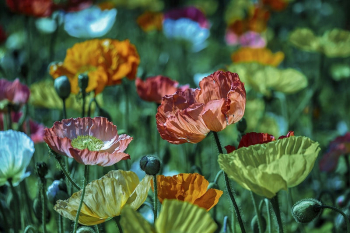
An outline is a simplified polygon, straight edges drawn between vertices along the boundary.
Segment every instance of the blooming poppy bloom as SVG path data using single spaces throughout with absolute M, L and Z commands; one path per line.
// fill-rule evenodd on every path
M 201 175 L 196 173 L 192 174 L 184 173 L 172 176 L 157 175 L 157 184 L 158 198 L 161 203 L 166 199 L 176 199 L 182 201 L 188 202 L 206 209 L 208 211 L 218 203 L 219 199 L 223 193 L 221 190 L 213 189 L 207 189 L 209 182 Z
M 238 149 L 242 147 L 248 147 L 252 145 L 268 143 L 269 142 L 274 141 L 276 140 L 274 136 L 266 133 L 261 133 L 251 132 L 242 136 L 242 137 L 239 144 Z M 293 131 L 289 131 L 286 136 L 281 136 L 277 139 L 281 139 L 286 138 L 292 136 L 294 136 L 294 132 Z M 229 145 L 224 148 L 227 150 L 227 153 L 230 153 L 235 150 L 235 147 Z
M 174 81 L 169 78 L 164 76 L 159 75 L 154 77 L 148 78 L 144 81 L 142 79 L 138 78 L 137 78 L 135 82 L 136 88 L 138 94 L 141 98 L 142 99 L 146 101 L 158 103 L 160 104 L 163 96 L 173 94 L 178 90 L 184 91 L 185 90 L 189 88 L 189 85 L 178 87 L 178 82 Z
M 257 62 L 266 65 L 278 66 L 283 60 L 284 58 L 284 53 L 282 52 L 278 52 L 274 54 L 269 49 L 265 48 L 254 48 L 244 47 L 246 48 L 241 48 L 235 52 L 231 55 L 231 58 L 234 63 L 245 62 Z
M 122 160 L 130 159 L 130 156 L 124 152 L 124 151 L 133 138 L 127 135 L 118 135 L 117 131 L 117 127 L 107 120 L 107 118 L 101 117 L 89 118 L 91 117 L 83 117 L 85 118 L 65 119 L 55 122 L 52 128 L 45 129 L 44 139 L 50 148 L 57 153 L 74 159 L 81 164 L 90 165 L 110 166 Z
M 109 172 L 98 180 L 93 181 L 87 185 L 85 189 L 84 202 L 83 202 L 78 222 L 83 225 L 97 225 L 121 214 L 121 212 L 125 205 L 129 205 L 132 209 L 137 210 L 146 200 L 151 184 L 152 176 L 147 175 L 140 181 L 135 173 L 130 171 L 114 170 Z M 54 206 L 54 210 L 64 217 L 74 221 L 76 217 L 77 212 L 82 196 L 82 189 L 72 195 L 68 200 L 58 200 L 56 205 Z
M 29 132 L 27 132 L 27 121 L 24 121 L 22 128 L 24 133 L 26 133 L 26 134 L 30 132 L 30 136 L 31 140 L 35 143 L 43 142 L 44 141 L 43 136 L 44 138 L 45 126 L 34 121 L 30 119 L 28 120 L 29 126 Z M 20 112 L 11 112 L 12 123 L 14 124 L 14 125 L 18 123 L 22 115 L 22 113 Z M 4 128 L 4 120 L 3 122 L 4 114 L 2 113 L 0 113 L 0 130 L 3 130 Z
M 20 106 L 24 104 L 28 101 L 30 95 L 30 91 L 28 87 L 27 86 L 20 83 L 19 79 L 17 79 L 13 81 L 9 81 L 5 79 L 0 79 L 0 107 L 2 104 L 7 105 L 7 103 L 9 103 L 15 105 L 20 105 Z M 0 109 L 1 112 L 4 109 Z
M 139 56 L 134 45 L 129 42 L 129 40 L 121 41 L 109 39 L 95 39 L 75 44 L 72 48 L 68 49 L 64 61 L 50 66 L 50 74 L 54 79 L 64 75 L 68 77 L 71 83 L 71 92 L 75 94 L 79 93 L 78 78 L 79 74 L 87 74 L 89 78 L 88 86 L 86 92 L 94 91 L 96 95 L 102 91 L 106 85 L 112 85 L 121 84 L 122 78 L 126 77 L 133 81 L 136 77 L 137 67 L 140 61 Z
M 344 155 L 347 156 L 350 152 L 350 133 L 346 133 L 345 135 L 341 136 L 338 137 L 331 142 L 327 151 L 319 162 L 319 167 L 321 171 L 328 172 L 334 171 L 337 167 L 340 156 Z
M 186 202 L 175 200 L 164 200 L 159 216 L 156 220 L 154 228 L 137 212 L 132 207 L 127 205 L 123 208 L 120 222 L 124 233 L 132 233 L 136 232 L 141 233 L 162 233 L 177 232 L 206 233 L 213 233 L 218 227 L 208 212 L 204 209 Z
M 293 187 L 301 183 L 308 175 L 311 171 L 315 161 L 320 151 L 319 144 L 306 137 L 294 136 L 261 144 L 252 145 L 248 147 L 242 147 L 228 154 L 220 154 L 218 161 L 221 169 L 227 174 L 229 178 L 234 180 L 243 187 L 261 196 L 269 198 L 274 197 L 278 191 L 282 189 L 287 190 L 288 187 Z
M 217 71 L 205 78 L 199 83 L 200 89 L 188 89 L 184 91 L 178 91 L 174 94 L 164 96 L 161 104 L 156 115 L 157 125 L 158 130 L 162 138 L 174 144 L 180 144 L 188 142 L 193 143 L 197 143 L 204 139 L 210 131 L 218 132 L 226 128 L 226 126 L 237 122 L 243 117 L 245 106 L 246 94 L 244 86 L 240 80 L 238 74 L 229 72 Z
M 21 181 L 30 175 L 30 172 L 26 172 L 26 169 L 32 157 L 35 150 L 33 141 L 24 133 L 11 130 L 6 131 L 0 131 L 0 162 L 1 166 L 0 175 L 0 187 L 6 184 L 8 179 L 12 179 L 12 182 L 14 186 L 18 185 Z
M 163 15 L 162 13 L 154 12 L 145 12 L 137 18 L 137 23 L 141 28 L 143 31 L 147 32 L 155 30 L 161 31 L 162 29 Z

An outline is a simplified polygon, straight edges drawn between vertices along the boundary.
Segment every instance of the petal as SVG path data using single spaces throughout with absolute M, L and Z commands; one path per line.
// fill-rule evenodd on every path
M 267 143 L 275 140 L 274 136 L 266 133 L 258 133 L 252 132 L 244 135 L 243 135 L 239 144 L 238 148 L 251 146 L 252 145 Z
M 130 196 L 127 202 L 130 206 L 131 207 L 136 210 L 146 201 L 150 187 L 151 187 L 151 182 L 153 178 L 152 176 L 146 175 L 142 180 L 137 186 L 134 190 L 132 194 Z
M 225 103 L 225 99 L 221 99 L 219 100 L 214 100 L 210 101 L 206 104 L 205 105 L 201 114 L 202 114 L 203 121 L 204 121 L 209 130 L 216 132 L 218 132 L 226 128 L 227 124 L 226 118 L 222 111 L 222 108 Z
M 146 220 L 136 211 L 131 207 L 127 205 L 122 209 L 121 219 L 120 223 L 122 227 L 124 233 L 136 233 L 134 232 L 141 233 L 156 233 L 155 231 L 147 220 Z
M 97 165 L 102 166 L 104 167 L 113 165 L 118 162 L 122 160 L 125 160 L 130 159 L 130 155 L 120 152 L 117 151 L 112 153 L 107 152 L 95 151 L 89 151 L 88 149 L 84 149 L 82 150 L 70 147 L 69 150 L 71 156 L 78 162 L 85 165 Z
M 164 200 L 161 211 L 159 217 L 156 221 L 155 225 L 157 233 L 167 233 L 172 232 L 185 233 L 189 232 L 194 233 L 213 233 L 218 228 L 214 221 L 206 211 L 205 209 L 199 207 L 186 202 L 183 202 L 175 200 Z
M 222 196 L 223 192 L 223 191 L 215 189 L 209 189 L 203 196 L 196 200 L 193 204 L 194 204 L 206 209 L 208 211 L 218 203 L 220 197 Z
M 71 144 L 71 140 L 68 138 L 61 138 L 53 135 L 55 135 L 55 134 L 52 129 L 53 128 L 47 128 L 45 129 L 44 140 L 51 149 L 57 153 L 61 155 L 64 155 L 68 157 L 72 158 L 72 156 L 69 149 L 72 148 Z

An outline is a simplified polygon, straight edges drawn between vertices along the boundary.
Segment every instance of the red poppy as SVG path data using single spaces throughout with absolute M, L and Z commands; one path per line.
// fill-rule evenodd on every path
M 193 143 L 197 143 L 204 139 L 207 133 L 211 131 L 219 132 L 227 127 L 225 126 L 238 122 L 243 116 L 245 108 L 246 96 L 244 85 L 240 80 L 238 74 L 229 72 L 217 71 L 205 78 L 199 83 L 200 89 L 188 89 L 184 91 L 179 90 L 175 94 L 164 96 L 161 104 L 156 115 L 158 131 L 163 139 L 175 144 L 180 144 L 188 142 Z
M 101 117 L 89 118 L 91 117 L 83 117 L 85 118 L 65 119 L 59 122 L 55 122 L 52 128 L 45 129 L 44 139 L 50 148 L 57 153 L 74 159 L 81 164 L 90 165 L 110 166 L 122 160 L 130 159 L 130 156 L 124 152 L 124 151 L 133 138 L 127 135 L 118 135 L 117 127 L 107 120 L 107 118 Z
M 350 152 L 350 134 L 349 132 L 345 134 L 345 135 L 337 137 L 336 139 L 331 142 L 327 151 L 323 156 L 319 163 L 319 167 L 321 171 L 328 172 L 334 171 L 337 167 L 340 156 L 344 155 L 348 155 Z
M 135 82 L 138 95 L 144 100 L 146 101 L 158 103 L 160 104 L 163 96 L 173 94 L 178 90 L 182 90 L 183 91 L 189 88 L 189 85 L 181 86 L 183 87 L 178 87 L 178 82 L 174 81 L 169 78 L 164 76 L 159 75 L 154 77 L 148 78 L 144 81 L 139 78 L 137 78 Z
M 20 83 L 19 79 L 17 79 L 13 81 L 9 81 L 5 79 L 0 79 L 0 102 L 6 101 L 7 102 L 16 105 L 21 105 L 26 104 L 28 100 L 30 95 L 30 91 L 28 87 L 27 86 Z M 3 110 L 1 109 L 0 109 L 1 112 Z
M 268 143 L 269 142 L 274 141 L 276 140 L 274 136 L 266 133 L 261 133 L 251 132 L 242 136 L 241 140 L 239 144 L 238 149 L 242 147 L 248 147 L 252 145 Z M 236 149 L 234 146 L 228 145 L 229 146 L 225 146 L 227 153 L 230 153 Z M 293 131 L 289 131 L 286 136 L 281 136 L 277 139 L 281 139 L 286 138 L 292 136 L 294 136 L 294 132 Z

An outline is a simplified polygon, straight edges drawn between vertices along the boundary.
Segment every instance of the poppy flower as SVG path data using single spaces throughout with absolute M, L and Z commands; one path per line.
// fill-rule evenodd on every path
M 233 32 L 229 30 L 227 30 L 225 36 L 225 40 L 228 45 L 239 45 L 243 47 L 258 48 L 262 48 L 266 46 L 266 40 L 258 33 L 251 31 L 245 32 L 244 34 L 240 35 L 238 35 Z
M 64 61 L 50 66 L 50 74 L 54 79 L 64 75 L 68 77 L 71 83 L 71 92 L 77 95 L 80 89 L 78 85 L 78 76 L 83 73 L 88 75 L 89 79 L 88 85 L 86 92 L 94 91 L 95 95 L 96 95 L 103 91 L 105 86 L 120 84 L 123 78 L 126 77 L 133 81 L 136 77 L 137 67 L 140 61 L 139 56 L 134 45 L 129 42 L 129 40 L 121 41 L 109 39 L 95 39 L 75 44 L 72 48 L 68 49 Z
M 306 137 L 294 136 L 261 144 L 252 145 L 248 147 L 242 147 L 228 154 L 220 154 L 218 161 L 221 169 L 227 174 L 229 178 L 234 180 L 243 187 L 261 196 L 268 198 L 274 197 L 278 191 L 282 189 L 287 190 L 288 187 L 293 187 L 301 183 L 308 175 L 311 172 L 320 150 L 319 144 Z
M 267 6 L 271 8 L 272 10 L 277 11 L 281 11 L 285 9 L 288 5 L 288 1 L 286 0 L 262 0 L 262 4 L 265 6 Z
M 118 135 L 117 131 L 117 127 L 107 120 L 107 118 L 101 117 L 89 118 L 91 117 L 85 117 L 83 118 L 65 119 L 55 122 L 52 128 L 45 129 L 44 140 L 52 150 L 59 154 L 64 155 L 68 157 L 73 158 L 78 162 L 82 164 L 89 165 L 110 166 L 122 160 L 130 159 L 130 156 L 124 152 L 124 151 L 133 138 L 127 135 Z
M 196 233 L 213 233 L 218 227 L 208 212 L 204 209 L 186 202 L 175 200 L 164 200 L 159 216 L 155 222 L 155 227 L 152 226 L 136 211 L 132 207 L 127 205 L 123 208 L 120 222 L 124 233 L 132 233 L 136 232 L 141 233 L 167 233 L 172 232 L 183 233 L 187 232 Z
M 14 186 L 18 185 L 21 181 L 30 175 L 30 172 L 26 172 L 26 169 L 32 157 L 35 150 L 33 141 L 28 137 L 25 133 L 11 130 L 5 131 L 0 131 L 0 162 L 1 166 L 0 177 L 0 187 L 6 184 L 8 179 L 12 179 L 13 184 Z
M 5 42 L 7 38 L 7 36 L 2 26 L 0 24 L 0 44 Z
M 340 136 L 335 139 L 330 143 L 327 151 L 323 156 L 319 162 L 319 166 L 320 170 L 326 172 L 330 172 L 335 170 L 338 164 L 339 159 L 342 155 L 346 155 L 350 153 L 350 133 L 349 133 L 344 134 L 346 135 Z
M 231 58 L 234 63 L 247 62 L 255 62 L 260 63 L 266 65 L 278 66 L 283 60 L 284 58 L 284 53 L 282 52 L 278 52 L 274 54 L 269 49 L 265 48 L 254 48 L 244 47 L 246 48 L 241 48 L 235 52 L 231 55 Z
M 209 189 L 207 190 L 209 183 L 202 175 L 196 173 L 192 174 L 188 173 L 183 173 L 176 175 L 172 176 L 157 175 L 157 184 L 158 198 L 161 203 L 166 199 L 175 199 L 193 204 L 206 209 L 208 211 L 218 203 L 219 199 L 223 193 L 221 190 L 213 189 Z
M 130 171 L 112 170 L 102 177 L 87 184 L 85 189 L 84 202 L 83 202 L 78 222 L 83 225 L 97 225 L 121 214 L 121 212 L 125 205 L 129 205 L 129 208 L 136 210 L 145 202 L 151 185 L 152 176 L 147 175 L 140 181 L 135 173 Z M 56 205 L 54 206 L 54 210 L 64 217 L 74 221 L 80 202 L 82 194 L 82 189 L 72 195 L 68 200 L 58 200 Z
M 244 147 L 248 147 L 252 145 L 268 143 L 269 142 L 274 141 L 276 140 L 274 136 L 266 133 L 262 133 L 250 132 L 251 133 L 244 134 L 241 139 L 239 144 L 238 149 Z M 281 139 L 286 138 L 292 136 L 294 136 L 294 132 L 293 131 L 289 131 L 286 136 L 281 136 L 277 139 Z M 230 153 L 235 150 L 235 147 L 230 145 L 225 147 L 227 151 L 227 153 Z
M 137 18 L 137 23 L 141 28 L 143 31 L 147 32 L 155 30 L 161 31 L 162 29 L 163 15 L 162 13 L 154 12 L 147 12 L 149 11 L 145 12 Z
M 178 82 L 170 79 L 170 78 L 163 76 L 159 75 L 154 77 L 148 78 L 144 81 L 142 79 L 138 78 L 137 78 L 135 82 L 136 88 L 138 94 L 141 98 L 142 99 L 146 101 L 158 103 L 160 104 L 163 96 L 173 94 L 178 90 L 182 90 L 183 91 L 189 88 L 189 85 L 178 87 Z
M 27 121 L 24 121 L 23 126 L 22 128 L 24 133 L 26 133 L 26 134 L 30 132 L 30 136 L 31 140 L 35 143 L 43 142 L 44 141 L 43 139 L 45 130 L 45 126 L 34 121 L 30 119 L 28 120 L 29 126 L 29 132 L 27 132 Z M 11 116 L 13 125 L 16 125 L 19 121 L 22 115 L 22 113 L 20 112 L 11 112 Z M 4 129 L 4 125 L 3 117 L 4 119 L 4 114 L 0 113 L 0 130 L 2 130 Z
M 28 102 L 28 100 L 30 95 L 30 91 L 28 87 L 27 86 L 20 83 L 19 79 L 17 79 L 13 81 L 9 81 L 5 79 L 0 79 L 0 111 L 1 111 L 5 110 L 1 108 L 3 104 L 3 107 L 7 106 L 8 103 L 15 105 L 19 105 L 20 106 Z
M 243 117 L 245 106 L 246 94 L 244 86 L 240 80 L 238 74 L 229 72 L 217 71 L 205 78 L 199 83 L 200 89 L 188 89 L 184 91 L 178 91 L 174 94 L 164 96 L 161 104 L 158 108 L 156 116 L 158 130 L 162 138 L 173 144 L 180 144 L 188 142 L 193 143 L 197 143 L 204 139 L 210 131 L 218 132 L 226 128 L 226 126 L 237 122 Z

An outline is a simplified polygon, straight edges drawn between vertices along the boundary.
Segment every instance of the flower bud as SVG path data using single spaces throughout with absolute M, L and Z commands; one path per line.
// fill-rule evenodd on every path
M 58 95 L 61 99 L 65 99 L 68 98 L 71 92 L 71 85 L 67 76 L 61 76 L 57 78 L 56 78 L 54 82 L 54 87 Z
M 253 233 L 258 233 L 260 232 L 259 229 L 258 221 L 258 217 L 255 215 L 252 220 L 251 222 L 251 226 Z M 261 217 L 261 232 L 264 232 L 266 231 L 267 223 L 266 225 L 266 220 L 262 215 Z
M 80 90 L 85 92 L 87 87 L 88 87 L 89 78 L 87 74 L 80 74 L 78 77 L 78 84 L 80 88 Z
M 322 203 L 319 201 L 315 199 L 309 198 L 311 199 L 305 199 L 301 200 L 294 204 L 292 208 L 292 214 L 295 219 L 298 223 L 308 223 L 315 219 L 317 217 L 318 217 L 321 212 L 322 208 Z
M 155 175 L 159 172 L 160 168 L 160 161 L 157 157 L 153 156 L 145 156 L 141 158 L 140 162 L 140 166 L 143 171 L 148 175 Z
M 46 176 L 48 172 L 48 167 L 46 163 L 44 162 L 39 162 L 41 163 L 36 163 L 36 168 L 38 176 L 42 179 L 44 179 L 45 175 Z
M 247 123 L 245 119 L 246 118 L 242 118 L 237 124 L 236 126 L 238 131 L 241 133 L 245 133 L 244 132 L 247 128 Z
M 92 228 L 85 226 L 81 226 L 83 227 L 78 228 L 76 232 L 79 233 L 95 233 L 95 232 Z

